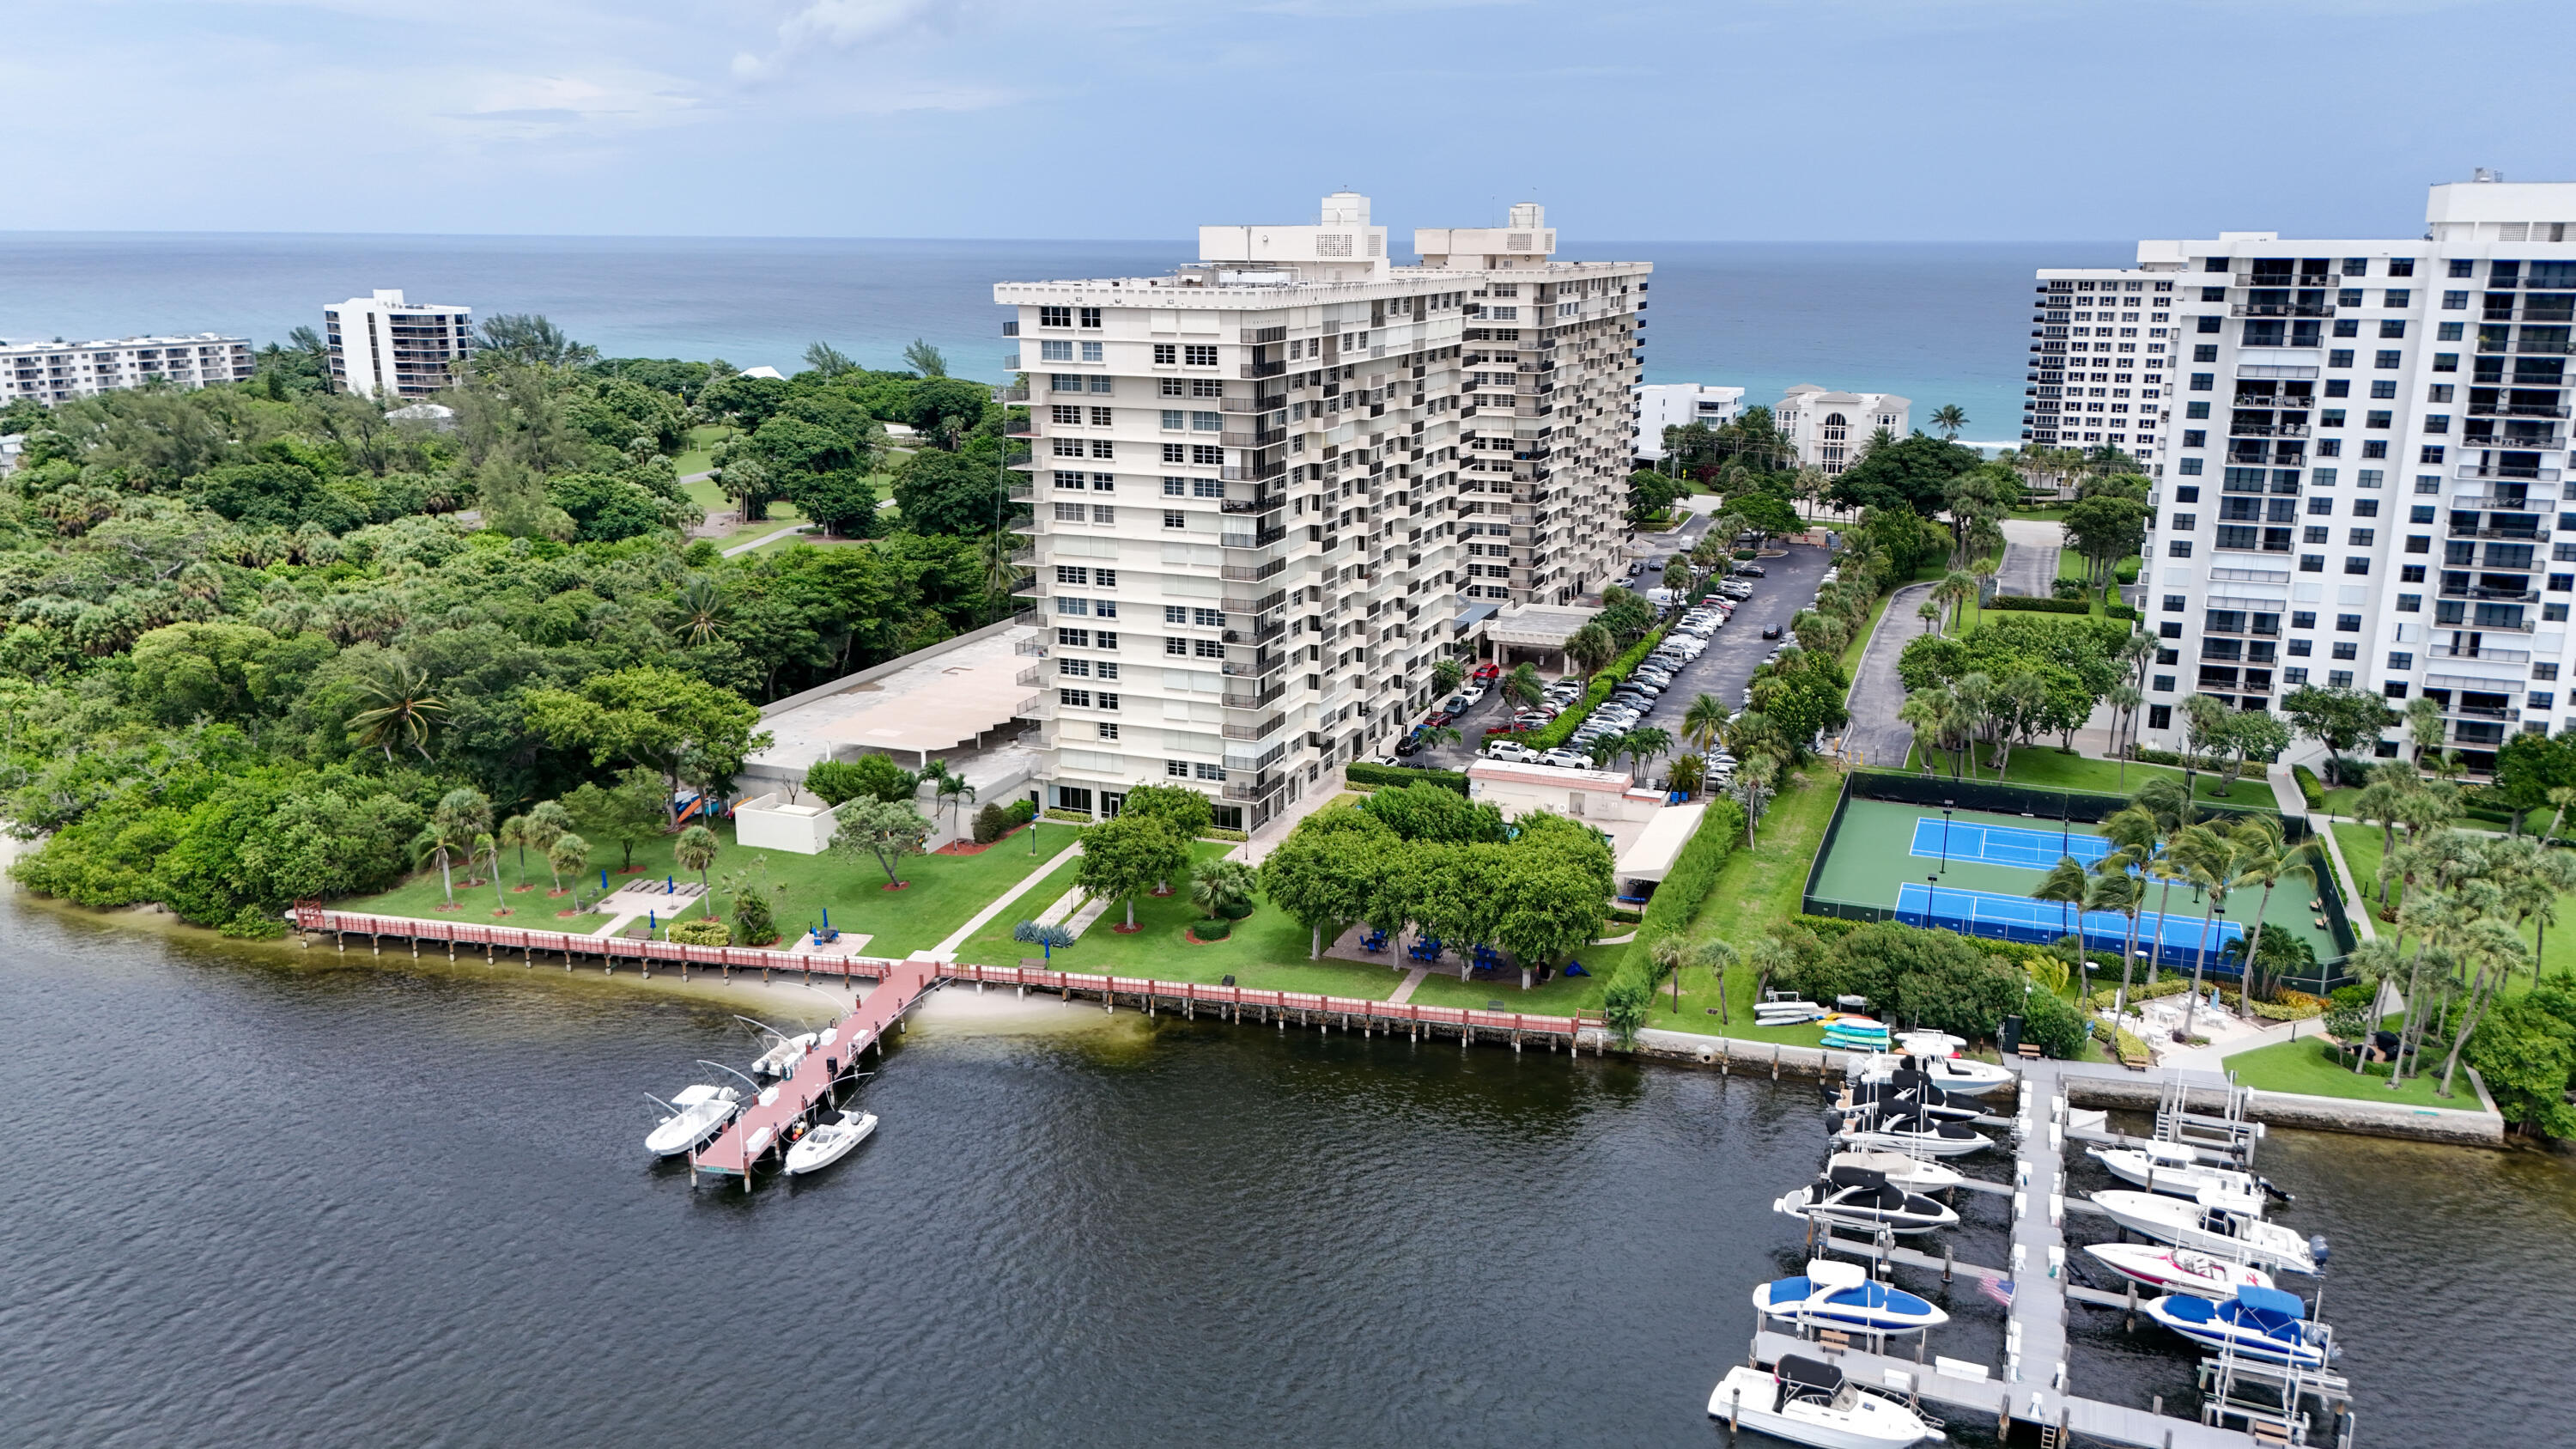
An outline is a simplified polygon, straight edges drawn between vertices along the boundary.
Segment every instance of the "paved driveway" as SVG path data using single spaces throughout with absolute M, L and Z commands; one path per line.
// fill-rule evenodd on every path
M 1897 721 L 1897 711 L 1902 707 L 1906 692 L 1895 670 L 1904 646 L 1929 630 L 1917 611 L 1937 585 L 1925 581 L 1896 589 L 1864 651 L 1848 701 L 1851 722 L 1846 732 L 1846 744 L 1858 754 L 1861 763 L 1870 767 L 1901 768 L 1913 740 L 1912 728 Z

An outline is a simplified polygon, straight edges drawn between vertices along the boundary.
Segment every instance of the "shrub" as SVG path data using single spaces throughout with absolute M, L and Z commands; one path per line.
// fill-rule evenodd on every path
M 1011 813 L 998 803 L 989 803 L 982 806 L 976 814 L 973 821 L 972 838 L 977 844 L 990 844 L 1006 835 L 1013 827 Z
M 1200 919 L 1192 922 L 1188 929 L 1199 941 L 1212 942 L 1227 939 L 1230 934 L 1233 922 L 1221 916 Z
M 1465 773 L 1457 771 L 1383 766 L 1361 761 L 1353 761 L 1345 766 L 1345 780 L 1353 786 L 1372 788 L 1383 786 L 1438 785 L 1464 795 L 1468 793 Z
M 2086 587 L 2082 581 L 2074 579 L 2060 578 L 2053 582 L 2052 597 L 2061 600 L 2081 600 L 2087 597 Z
M 1742 807 L 1730 798 L 1711 802 L 1700 824 L 1639 917 L 1640 925 L 1627 961 L 1647 962 L 1652 945 L 1666 937 L 1685 933 L 1714 886 L 1717 875 L 1745 829 Z
M 2168 975 L 2149 986 L 2141 975 L 2133 980 L 2127 996 L 2130 1005 L 2183 992 L 2189 989 L 2188 975 Z M 2118 988 L 2115 981 L 2111 986 L 2096 990 L 2086 1000 L 2086 1005 L 2093 1010 L 2109 1010 L 2114 1003 Z
M 2260 1019 L 2274 1021 L 2304 1020 L 2323 1014 L 2323 1008 L 2313 997 L 2299 1001 L 2255 1002 L 2252 1008 L 2253 1014 Z
M 2149 1059 L 2152 1053 L 2144 1040 L 2124 1028 L 2115 1028 L 2114 1033 L 2114 1042 L 2119 1055 L 2124 1058 Z
M 2314 771 L 2304 764 L 2292 765 L 2292 773 L 2307 809 L 2311 811 L 2321 811 L 2325 805 L 2324 790 Z
M 2120 621 L 2135 621 L 2142 617 L 2139 610 L 2124 603 L 2113 602 L 2105 604 L 2104 613 L 2107 618 Z
M 2142 558 L 2132 557 L 2121 561 L 2115 568 L 2115 579 L 2117 583 L 2124 585 L 2134 584 L 2138 579 L 2142 565 Z
M 1093 816 L 1086 812 L 1060 807 L 1050 807 L 1044 813 L 1046 819 L 1088 825 L 1096 822 Z
M 756 947 L 769 945 L 779 939 L 767 891 L 759 888 L 745 888 L 737 894 L 730 932 L 733 944 Z
M 1013 825 L 1025 824 L 1037 817 L 1038 808 L 1034 801 L 1024 797 L 1010 802 L 1008 810 Z
M 1583 697 L 1573 706 L 1540 729 L 1525 737 L 1530 748 L 1544 750 L 1560 746 L 1616 685 L 1624 680 L 1662 640 L 1665 629 L 1659 626 L 1619 656 L 1591 681 Z
M 228 938 L 262 940 L 278 939 L 288 934 L 289 927 L 277 912 L 265 910 L 254 904 L 243 907 L 220 927 L 220 934 Z
M 696 917 L 673 923 L 667 930 L 667 939 L 678 943 L 703 946 L 723 946 L 731 943 L 731 929 L 721 920 L 705 917 Z
M 1220 840 L 1240 843 L 1250 840 L 1249 832 L 1213 826 L 1203 832 L 1201 838 Z
M 2091 603 L 2082 597 L 2070 598 L 2047 598 L 1999 595 L 1988 601 L 1986 607 L 2000 610 L 2084 615 L 2091 612 Z
M 2065 1059 L 2079 1057 L 2092 1025 L 2075 1006 L 2045 989 L 2032 991 L 2024 1000 L 2022 1040 L 2038 1045 L 2049 1056 Z

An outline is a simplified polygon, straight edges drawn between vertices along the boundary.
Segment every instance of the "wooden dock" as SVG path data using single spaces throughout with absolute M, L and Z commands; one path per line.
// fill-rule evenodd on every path
M 807 1053 L 789 1077 L 766 1088 L 712 1141 L 690 1156 L 696 1172 L 739 1176 L 748 1191 L 755 1167 L 771 1153 L 784 1153 L 788 1128 L 829 1101 L 840 1078 L 855 1066 L 859 1054 L 882 1037 L 938 980 L 929 962 L 894 962 L 875 987 L 828 1031 L 832 1039 Z
M 481 949 L 493 965 L 514 954 L 532 968 L 540 957 L 561 959 L 567 971 L 578 961 L 595 961 L 608 972 L 631 963 L 649 977 L 657 966 L 678 971 L 758 972 L 765 983 L 777 972 L 810 984 L 815 980 L 893 980 L 918 966 L 935 979 L 1058 993 L 1068 999 L 1097 998 L 1110 1010 L 1123 1001 L 1151 1013 L 1172 1009 L 1190 1020 L 1205 1012 L 1236 1022 L 1248 1015 L 1258 1024 L 1408 1035 L 1456 1035 L 1460 1041 L 1573 1048 L 1585 1043 L 1606 1051 L 1607 1034 L 1600 1019 L 1436 1006 L 1212 984 L 1060 971 L 1038 966 L 1003 966 L 812 954 L 763 948 L 698 946 L 674 942 L 347 912 L 299 904 L 294 924 L 309 935 L 328 935 L 345 951 L 354 936 L 380 954 L 386 940 L 406 943 L 416 958 L 423 943 L 444 947 L 451 961 L 460 950 Z

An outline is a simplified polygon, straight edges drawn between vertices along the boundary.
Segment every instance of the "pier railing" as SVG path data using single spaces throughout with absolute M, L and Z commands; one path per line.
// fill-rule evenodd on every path
M 1329 996 L 1323 994 L 1060 971 L 1036 967 L 933 963 L 934 978 L 1157 1003 L 1169 1002 L 1183 1007 L 1297 1013 L 1304 1019 L 1345 1024 L 1400 1025 L 1571 1040 L 1604 1024 L 1595 1017 L 1546 1015 Z M 342 937 L 392 938 L 485 949 L 488 957 L 510 950 L 596 957 L 611 965 L 621 961 L 726 970 L 790 971 L 882 980 L 905 962 L 868 956 L 811 954 L 764 948 L 695 945 L 666 941 L 333 910 L 307 903 L 293 909 L 297 929 Z

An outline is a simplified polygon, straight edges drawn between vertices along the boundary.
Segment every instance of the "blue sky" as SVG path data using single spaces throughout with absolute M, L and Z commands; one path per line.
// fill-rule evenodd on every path
M 0 92 L 39 139 L 12 149 L 0 229 L 1180 238 L 1198 221 L 1302 220 L 1319 194 L 1345 185 L 1372 194 L 1402 246 L 1414 225 L 1489 223 L 1514 199 L 1544 200 L 1570 239 L 2100 239 L 2264 229 L 2317 236 L 2414 234 L 2426 185 L 2486 164 L 2516 179 L 2576 179 L 2565 149 L 2576 93 L 2535 60 L 2566 32 L 2566 5 L 2437 0 L 1701 0 L 474 0 L 14 0 L 0 59 Z

